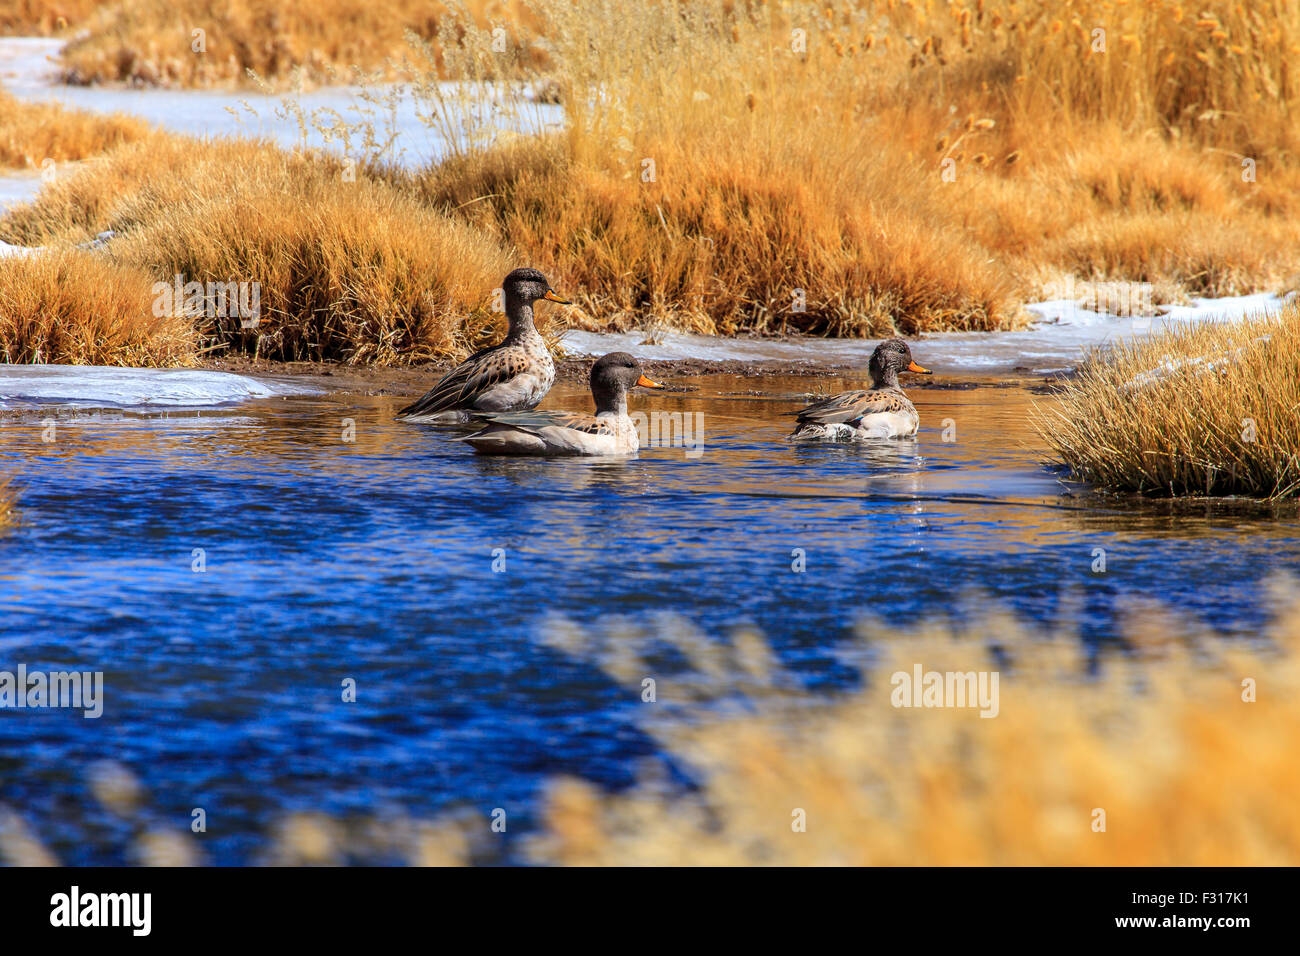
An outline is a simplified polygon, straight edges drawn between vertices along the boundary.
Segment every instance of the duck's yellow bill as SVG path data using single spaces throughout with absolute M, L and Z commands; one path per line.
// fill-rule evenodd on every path
M 649 379 L 642 373 L 635 384 L 638 386 L 654 389 L 662 389 L 666 387 L 663 384 L 657 383 Z
M 931 370 L 928 369 L 921 366 L 914 361 L 911 361 L 908 368 L 908 371 L 916 373 L 927 374 L 932 374 Z
M 562 298 L 555 294 L 553 290 L 548 289 L 543 297 L 546 300 L 566 305 L 571 304 L 571 302 Z

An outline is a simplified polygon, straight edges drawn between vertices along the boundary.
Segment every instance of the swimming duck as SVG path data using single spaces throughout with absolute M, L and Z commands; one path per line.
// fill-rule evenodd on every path
M 631 455 L 639 449 L 638 433 L 627 413 L 627 391 L 636 386 L 662 390 L 664 386 L 647 378 L 635 358 L 624 352 L 614 352 L 601 357 L 591 368 L 590 385 L 596 408 L 596 414 L 561 411 L 532 411 L 486 415 L 487 425 L 480 431 L 465 438 L 479 453 L 505 455 L 562 456 Z
M 426 422 L 466 422 L 476 413 L 534 409 L 554 383 L 554 364 L 544 341 L 533 323 L 533 303 L 540 299 L 567 305 L 571 303 L 556 295 L 544 275 L 536 269 L 520 268 L 506 276 L 502 285 L 509 332 L 500 344 L 478 352 L 446 374 L 426 395 L 400 411 L 397 417 L 406 420 Z
M 797 412 L 798 423 L 790 438 L 795 441 L 815 440 L 848 441 L 872 438 L 905 438 L 915 435 L 919 426 L 919 417 L 914 406 L 898 384 L 898 374 L 905 371 L 928 374 L 932 372 L 913 361 L 908 344 L 900 338 L 893 338 L 878 344 L 867 366 L 872 380 L 870 389 L 840 393 L 818 401 Z

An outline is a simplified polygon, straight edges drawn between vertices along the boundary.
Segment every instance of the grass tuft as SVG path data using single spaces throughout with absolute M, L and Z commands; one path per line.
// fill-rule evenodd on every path
M 97 9 L 105 5 L 106 0 L 6 0 L 4 7 L 0 9 L 0 36 L 55 36 L 84 24 Z
M 649 315 L 676 328 L 711 334 L 795 332 L 841 336 L 871 336 L 942 329 L 994 329 L 1014 326 L 1018 320 L 1010 278 L 969 243 L 928 225 L 915 211 L 930 200 L 907 190 L 861 198 L 860 206 L 834 193 L 832 174 L 812 153 L 778 164 L 747 155 L 692 155 L 669 146 L 652 150 L 665 172 L 652 185 L 622 176 L 616 168 L 577 163 L 564 137 L 540 142 L 516 142 L 484 154 L 459 157 L 429 170 L 414 184 L 423 201 L 481 229 L 561 281 L 603 328 L 635 328 Z
M 0 167 L 40 168 L 50 161 L 56 163 L 79 160 L 105 152 L 121 144 L 142 139 L 149 133 L 146 122 L 121 114 L 103 115 L 65 108 L 57 104 L 22 102 L 0 89 Z
M 196 338 L 192 324 L 183 317 L 155 317 L 151 310 L 150 278 L 140 270 L 118 267 L 89 252 L 73 249 L 51 249 L 39 255 L 0 258 L 0 362 L 88 365 L 173 366 L 191 362 Z
M 411 53 L 404 37 L 407 32 L 434 43 L 457 42 L 454 32 L 443 38 L 443 25 L 451 9 L 465 10 L 465 5 L 455 0 L 443 3 L 426 0 L 389 0 L 381 5 L 365 0 L 113 0 L 102 5 L 61 53 L 64 81 L 80 85 L 120 82 L 143 86 L 198 87 L 250 85 L 250 73 L 275 86 L 338 82 L 355 68 L 369 75 L 399 76 L 397 63 Z M 465 17 L 507 28 L 512 44 L 525 43 L 532 19 L 521 2 L 470 0 Z M 196 50 L 195 29 L 202 29 L 201 49 Z
M 358 170 L 354 179 L 340 161 L 288 153 L 264 143 L 239 140 L 196 141 L 163 137 L 126 147 L 49 186 L 34 203 L 13 212 L 3 223 L 6 240 L 31 245 L 55 241 L 82 241 L 108 228 L 121 234 L 103 250 L 113 263 L 171 285 L 178 274 L 184 282 L 257 283 L 261 317 L 254 328 L 208 310 L 194 320 L 207 345 L 230 346 L 268 358 L 287 360 L 337 360 L 352 363 L 397 364 L 462 354 L 492 335 L 498 323 L 487 311 L 493 291 L 512 264 L 494 243 L 471 228 L 428 209 L 407 194 Z M 78 282 L 67 291 L 72 298 L 89 287 Z
M 1092 39 L 996 3 L 963 24 L 961 7 L 930 17 L 914 4 L 865 5 L 888 29 L 868 49 L 855 38 L 859 4 L 837 13 L 806 4 L 737 6 L 717 0 L 685 7 L 651 4 L 634 12 L 608 0 L 534 1 L 553 51 L 546 78 L 567 108 L 568 129 L 544 146 L 514 141 L 469 150 L 419 178 L 425 200 L 477 224 L 553 271 L 611 325 L 632 324 L 647 313 L 699 331 L 798 331 L 867 335 L 946 329 L 1000 329 L 1020 323 L 1016 301 L 1041 296 L 1047 283 L 1063 273 L 1089 280 L 1149 282 L 1185 294 L 1233 294 L 1300 284 L 1300 170 L 1287 98 L 1294 86 L 1286 51 L 1300 41 L 1300 12 L 1277 4 L 1269 30 L 1242 27 L 1248 62 L 1210 70 L 1192 55 L 1203 36 L 1165 23 L 1161 10 L 1120 11 L 1121 25 L 1148 37 L 1141 55 L 1112 28 L 1106 53 L 1092 53 Z M 493 76 L 490 36 L 466 24 L 458 54 L 458 75 Z M 1052 4 L 1070 25 L 1080 6 L 1060 0 Z
M 1266 498 L 1295 497 L 1300 490 L 1300 433 L 1295 426 L 1300 409 L 1300 307 L 1292 303 L 1278 315 L 1235 323 L 1172 327 L 1145 340 L 1119 344 L 1095 355 L 1065 387 L 1058 404 L 1039 412 L 1038 425 L 1043 438 L 1078 479 L 1106 488 L 1155 495 L 1252 496 Z

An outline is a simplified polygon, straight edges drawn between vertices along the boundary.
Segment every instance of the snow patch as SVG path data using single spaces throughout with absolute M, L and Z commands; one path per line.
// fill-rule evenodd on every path
M 1198 356 L 1164 360 L 1154 368 L 1136 376 L 1121 387 L 1126 391 L 1142 388 L 1156 383 L 1184 370 L 1206 372 L 1215 371 L 1237 361 L 1247 350 L 1257 344 L 1270 341 L 1272 335 L 1263 335 L 1255 338 L 1249 345 L 1240 347 L 1228 353 L 1221 353 L 1215 356 Z
M 211 371 L 59 365 L 0 366 L 0 409 L 36 405 L 55 405 L 77 407 L 146 408 L 152 407 L 197 408 L 231 404 L 292 394 L 319 394 L 319 390 L 302 385 L 260 380 L 237 374 Z
M 33 247 L 13 245 L 0 241 L 0 258 L 15 256 L 26 256 L 42 252 L 48 247 Z M 99 233 L 95 239 L 79 244 L 78 248 L 89 250 L 98 249 L 116 236 L 116 233 L 110 230 Z
M 0 174 L 0 214 L 9 208 L 34 199 L 39 191 L 43 183 L 39 171 L 8 174 Z

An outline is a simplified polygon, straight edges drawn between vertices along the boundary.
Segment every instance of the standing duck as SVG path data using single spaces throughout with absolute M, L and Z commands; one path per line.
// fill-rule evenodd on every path
M 590 383 L 596 414 L 559 411 L 530 411 L 482 416 L 488 421 L 482 430 L 465 438 L 480 454 L 525 455 L 551 457 L 632 455 L 639 449 L 638 432 L 627 412 L 627 392 L 636 385 L 658 390 L 665 387 L 647 378 L 635 358 L 624 352 L 614 352 L 601 357 L 591 368 Z
M 533 302 L 542 299 L 566 305 L 571 303 L 557 296 L 542 273 L 532 268 L 519 268 L 505 277 L 502 287 L 509 330 L 502 343 L 476 353 L 448 373 L 424 396 L 398 413 L 398 418 L 423 422 L 466 422 L 476 413 L 533 409 L 541 401 L 553 384 L 555 372 L 553 361 L 543 339 L 534 326 Z
M 798 423 L 790 439 L 801 441 L 813 440 L 850 441 L 874 438 L 905 438 L 915 436 L 919 426 L 919 417 L 914 406 L 898 384 L 898 374 L 907 371 L 924 374 L 932 373 L 912 360 L 909 345 L 900 338 L 893 338 L 878 344 L 867 366 L 872 380 L 870 389 L 840 393 L 818 401 L 797 412 Z

